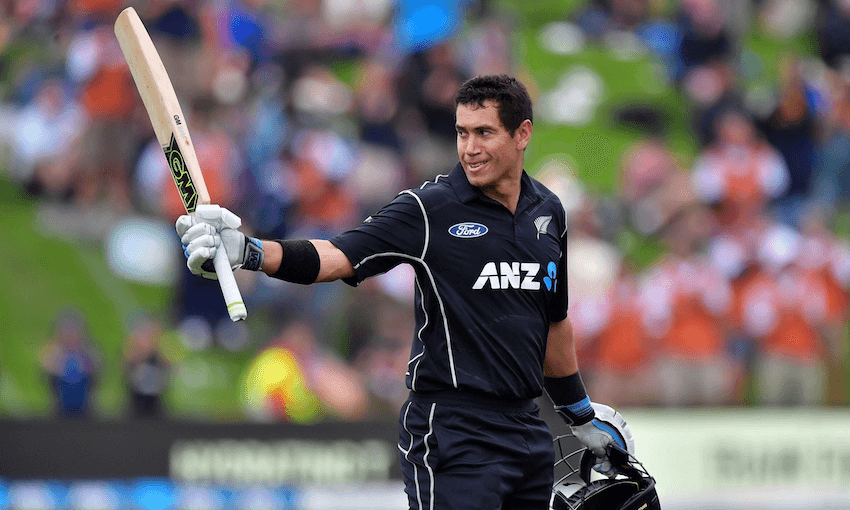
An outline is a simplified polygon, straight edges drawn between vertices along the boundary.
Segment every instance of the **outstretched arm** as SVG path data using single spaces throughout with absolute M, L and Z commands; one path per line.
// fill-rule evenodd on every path
M 315 282 L 327 282 L 353 276 L 354 272 L 352 265 L 344 253 L 327 240 L 309 240 L 319 256 L 319 271 Z M 281 263 L 285 261 L 283 245 L 275 241 L 262 241 L 265 255 L 262 271 L 269 275 L 274 275 L 279 271 Z
M 195 216 L 184 215 L 179 217 L 176 223 L 176 229 L 181 238 L 190 271 L 194 274 L 208 278 L 215 278 L 212 261 L 218 247 L 224 245 L 231 267 L 264 272 L 269 275 L 287 281 L 303 284 L 332 281 L 354 275 L 354 268 L 345 254 L 327 240 L 263 240 L 247 237 L 238 230 L 241 225 L 241 219 L 227 209 L 214 205 L 200 205 Z

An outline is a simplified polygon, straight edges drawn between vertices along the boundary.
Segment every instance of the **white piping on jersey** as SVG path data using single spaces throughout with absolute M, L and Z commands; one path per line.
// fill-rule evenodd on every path
M 430 279 L 436 296 L 438 300 L 443 318 L 444 326 L 453 385 L 454 389 L 458 387 L 456 374 L 453 357 L 453 350 L 446 316 L 442 301 L 437 290 L 436 285 L 431 275 L 430 270 L 424 262 L 425 256 L 430 243 L 430 225 L 427 216 L 427 212 L 419 196 L 409 190 L 405 190 L 401 193 L 406 193 L 410 195 L 417 201 L 423 216 L 425 231 L 425 239 L 421 257 L 428 273 Z M 417 337 L 423 345 L 423 352 L 418 355 L 410 361 L 419 358 L 415 366 L 411 380 L 411 389 L 415 391 L 416 374 L 425 350 L 425 344 L 422 338 L 422 333 L 426 328 L 429 322 L 429 318 L 423 302 L 421 307 L 425 316 L 425 320 L 423 325 L 417 333 Z M 438 174 L 434 180 L 434 184 L 438 183 L 441 178 L 447 178 L 448 174 Z M 419 288 L 420 295 L 422 295 L 421 283 L 417 277 L 415 282 Z M 421 190 L 430 183 L 426 181 L 420 187 Z
M 425 229 L 425 236 L 423 249 L 420 257 L 414 257 L 403 253 L 387 252 L 374 254 L 364 258 L 354 266 L 355 270 L 371 259 L 388 256 L 407 259 L 420 263 L 425 270 L 438 303 L 442 318 L 446 341 L 449 364 L 453 387 L 458 388 L 457 378 L 453 355 L 452 343 L 444 305 L 438 290 L 430 268 L 424 260 L 430 240 L 430 227 L 424 205 L 418 196 L 409 190 L 405 190 L 398 194 L 407 193 L 414 197 L 418 204 L 422 213 Z M 417 331 L 417 337 L 422 341 L 421 334 L 424 328 Z M 415 375 L 411 385 L 415 384 Z
M 410 359 L 407 364 L 408 365 L 408 369 L 404 376 L 411 375 L 410 365 L 416 361 L 424 356 L 424 345 L 423 347 L 423 351 L 418 354 Z M 412 375 L 411 390 L 416 391 L 415 384 L 416 373 L 419 365 L 417 362 L 413 369 Z
M 404 458 L 413 466 L 414 474 L 414 481 L 416 488 L 416 492 L 419 510 L 422 510 L 422 504 L 418 476 L 418 468 L 416 464 L 409 460 L 409 453 L 413 446 L 413 440 L 414 442 L 413 434 L 409 431 L 407 423 L 407 417 L 412 403 L 408 401 L 405 411 L 402 423 L 404 429 L 408 434 L 410 438 L 409 448 L 405 450 L 399 442 L 397 445 L 400 451 L 404 454 Z
M 411 358 L 408 362 L 408 370 L 409 372 L 411 363 L 418 360 L 413 369 L 411 381 L 411 390 L 416 391 L 415 382 L 416 384 L 416 375 L 421 359 L 424 355 L 425 351 L 425 346 L 421 336 L 423 332 L 429 323 L 429 316 L 423 302 L 421 300 L 420 305 L 424 315 L 424 322 L 422 327 L 417 332 L 417 337 L 422 344 L 423 348 L 422 352 Z M 415 280 L 415 283 L 421 296 L 422 293 L 421 286 L 418 276 Z
M 427 217 L 424 205 L 419 197 L 415 194 L 409 190 L 405 190 L 400 193 L 412 195 L 411 196 L 415 199 L 419 206 L 422 213 L 425 226 L 425 237 L 422 252 L 420 256 L 420 259 L 424 260 L 430 241 L 430 226 Z
M 446 178 L 449 176 L 446 174 L 438 174 L 435 178 L 433 182 L 435 184 L 439 182 L 440 178 Z M 426 185 L 431 184 L 431 181 L 425 181 L 420 187 L 419 189 L 423 189 Z M 408 192 L 410 191 L 408 190 L 404 190 Z
M 456 372 L 453 357 L 451 338 L 446 315 L 445 307 L 437 289 L 436 284 L 430 269 L 424 260 L 403 253 L 387 252 L 372 255 L 363 259 L 359 263 L 354 266 L 355 270 L 365 263 L 372 259 L 380 257 L 397 257 L 411 260 L 420 263 L 424 268 L 427 274 L 436 297 L 441 312 L 446 341 L 449 360 L 449 364 L 453 387 L 458 388 Z
M 568 216 L 565 208 L 564 211 L 564 229 L 560 237 L 564 237 L 567 233 L 568 229 Z

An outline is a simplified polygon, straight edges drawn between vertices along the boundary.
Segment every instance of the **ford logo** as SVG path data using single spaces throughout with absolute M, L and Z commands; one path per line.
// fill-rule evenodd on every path
M 468 222 L 462 222 L 454 225 L 447 230 L 452 236 L 460 238 L 473 238 L 485 235 L 488 231 L 488 227 L 480 223 Z

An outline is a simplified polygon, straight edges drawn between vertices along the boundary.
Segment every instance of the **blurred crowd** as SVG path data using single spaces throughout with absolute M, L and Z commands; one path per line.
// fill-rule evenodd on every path
M 585 381 L 594 400 L 621 406 L 762 405 L 847 404 L 848 290 L 850 286 L 850 244 L 834 228 L 850 207 L 850 5 L 849 1 L 596 0 L 551 16 L 576 30 L 587 45 L 622 48 L 624 40 L 656 61 L 683 101 L 697 149 L 694 159 L 675 152 L 662 120 L 670 112 L 632 109 L 641 134 L 618 158 L 616 190 L 563 197 L 570 216 L 570 307 Z M 488 0 L 234 0 L 215 2 L 152 0 L 134 4 L 155 42 L 180 98 L 211 196 L 243 218 L 246 233 L 266 238 L 324 238 L 356 225 L 398 192 L 449 170 L 456 162 L 453 97 L 460 83 L 476 74 L 517 73 L 537 98 L 540 90 L 526 64 L 518 61 L 517 22 Z M 161 416 L 172 363 L 155 348 L 163 329 L 176 331 L 186 350 L 256 351 L 242 383 L 244 413 L 250 419 L 306 422 L 327 417 L 345 419 L 395 415 L 406 394 L 403 381 L 413 330 L 413 274 L 403 266 L 352 289 L 342 284 L 296 286 L 242 271 L 236 273 L 252 320 L 231 325 L 216 284 L 178 270 L 171 317 L 138 319 L 129 329 L 125 371 L 135 416 Z M 172 224 L 183 208 L 111 28 L 125 2 L 117 0 L 0 1 L 0 155 L 7 178 L 39 202 L 100 219 L 144 215 Z M 756 64 L 743 39 L 754 29 L 779 37 L 808 36 L 816 43 L 810 52 L 787 53 L 761 66 L 775 66 L 776 81 L 768 87 L 747 87 Z M 46 374 L 56 373 L 57 362 L 88 388 L 96 382 L 97 355 L 59 357 L 57 345 L 80 345 L 80 317 L 60 316 L 54 341 L 42 354 Z M 557 191 L 574 189 L 575 179 L 564 164 L 537 175 Z M 641 239 L 661 246 L 659 257 L 648 265 L 637 260 L 625 239 Z M 87 400 L 52 384 L 68 415 L 85 413 Z
M 595 275 L 593 266 L 583 269 L 592 275 L 584 292 L 572 292 L 571 305 L 592 394 L 599 401 L 638 405 L 814 405 L 847 403 L 848 288 L 850 284 L 850 243 L 835 234 L 835 219 L 846 212 L 850 196 L 846 117 L 848 104 L 847 30 L 850 26 L 850 2 L 724 2 L 717 0 L 682 0 L 673 15 L 663 20 L 653 16 L 650 2 L 593 2 L 576 17 L 584 32 L 602 40 L 628 31 L 666 63 L 667 74 L 687 105 L 698 150 L 692 161 L 681 161 L 657 122 L 645 121 L 648 135 L 623 152 L 619 169 L 620 187 L 613 213 L 600 217 L 594 203 L 585 203 L 571 221 L 572 235 L 616 250 L 623 227 L 662 242 L 664 254 L 648 267 L 636 268 L 627 256 Z M 818 43 L 810 54 L 785 52 L 774 61 L 759 60 L 746 46 L 742 36 L 759 27 L 769 35 L 808 34 Z M 745 86 L 758 65 L 775 66 L 775 82 L 763 89 Z M 678 44 L 663 44 L 671 34 Z M 807 17 L 811 26 L 798 26 Z

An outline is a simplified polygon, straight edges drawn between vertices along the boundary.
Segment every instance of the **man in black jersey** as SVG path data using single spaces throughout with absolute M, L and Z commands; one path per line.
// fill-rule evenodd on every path
M 211 261 L 216 247 L 223 243 L 234 268 L 259 270 L 286 281 L 303 284 L 339 280 L 354 285 L 405 262 L 416 272 L 416 325 L 406 379 L 411 395 L 400 411 L 399 448 L 410 509 L 547 509 L 553 481 L 553 440 L 534 402 L 544 388 L 579 440 L 599 457 L 598 470 L 606 473 L 605 446 L 615 439 L 605 425 L 597 421 L 578 372 L 571 322 L 567 316 L 566 213 L 557 197 L 523 170 L 523 156 L 533 131 L 532 103 L 524 86 L 512 77 L 503 75 L 476 77 L 463 84 L 456 97 L 456 126 L 459 163 L 449 173 L 404 192 L 358 227 L 327 240 L 257 240 L 238 233 L 239 218 L 218 206 L 199 206 L 196 217 L 182 216 L 177 223 L 192 273 L 214 277 Z

